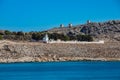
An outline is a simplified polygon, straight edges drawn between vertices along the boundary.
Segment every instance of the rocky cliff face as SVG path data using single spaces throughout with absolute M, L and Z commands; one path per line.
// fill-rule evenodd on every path
M 120 41 L 120 20 L 113 20 L 111 21 L 100 23 L 101 22 L 97 23 L 93 22 L 82 25 L 79 25 L 71 27 L 56 28 L 49 30 L 47 31 L 50 33 L 62 33 L 68 35 L 72 35 L 83 34 L 87 34 L 92 36 L 96 39 L 113 40 L 112 41 L 114 40 L 119 41 Z
M 0 51 L 0 62 L 18 62 L 41 61 L 60 61 L 77 60 L 120 60 L 120 43 L 118 42 L 111 42 L 103 44 L 49 44 L 33 42 L 24 42 L 26 43 L 21 42 L 17 43 L 19 42 L 4 41 L 6 42 L 1 42 Z

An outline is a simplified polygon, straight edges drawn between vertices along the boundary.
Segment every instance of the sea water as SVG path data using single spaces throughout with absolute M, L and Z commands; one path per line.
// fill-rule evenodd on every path
M 120 80 L 120 62 L 110 62 L 94 61 L 81 61 L 77 62 L 46 62 L 24 63 L 1 63 L 0 66 L 0 80 Z

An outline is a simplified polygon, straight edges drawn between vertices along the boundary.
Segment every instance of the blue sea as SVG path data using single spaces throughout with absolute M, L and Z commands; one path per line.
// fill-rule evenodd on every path
M 1 63 L 0 66 L 0 80 L 120 80 L 120 62 L 110 62 L 94 61 L 80 61 L 76 62 L 46 62 L 24 63 Z

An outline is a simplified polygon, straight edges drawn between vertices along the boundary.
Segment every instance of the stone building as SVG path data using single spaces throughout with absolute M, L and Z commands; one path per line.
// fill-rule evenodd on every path
M 87 20 L 87 24 L 91 23 L 91 21 L 89 20 Z
M 62 24 L 60 24 L 60 28 L 63 28 L 65 26 Z
M 71 28 L 72 26 L 71 22 L 69 25 L 68 23 L 68 27 Z

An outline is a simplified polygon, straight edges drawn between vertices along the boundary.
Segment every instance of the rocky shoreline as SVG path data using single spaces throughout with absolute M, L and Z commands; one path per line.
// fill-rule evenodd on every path
M 81 57 L 72 58 L 68 57 L 70 58 L 66 57 L 58 59 L 54 59 L 50 58 L 52 59 L 48 58 L 50 59 L 43 58 L 45 59 L 41 59 L 37 58 L 39 59 L 35 58 L 27 57 L 22 57 L 24 58 L 14 59 L 0 59 L 0 63 L 10 63 L 23 62 L 56 62 L 69 61 L 120 61 L 120 58 L 82 58 L 84 57 L 80 58 Z
M 72 61 L 91 60 L 89 61 L 93 60 L 108 61 L 120 61 L 120 43 L 118 42 L 105 42 L 105 44 L 62 44 L 56 43 L 58 44 L 48 44 L 36 42 L 19 42 L 11 41 L 3 40 L 5 41 L 0 41 L 0 63 L 20 62 L 44 62 L 61 61 Z

